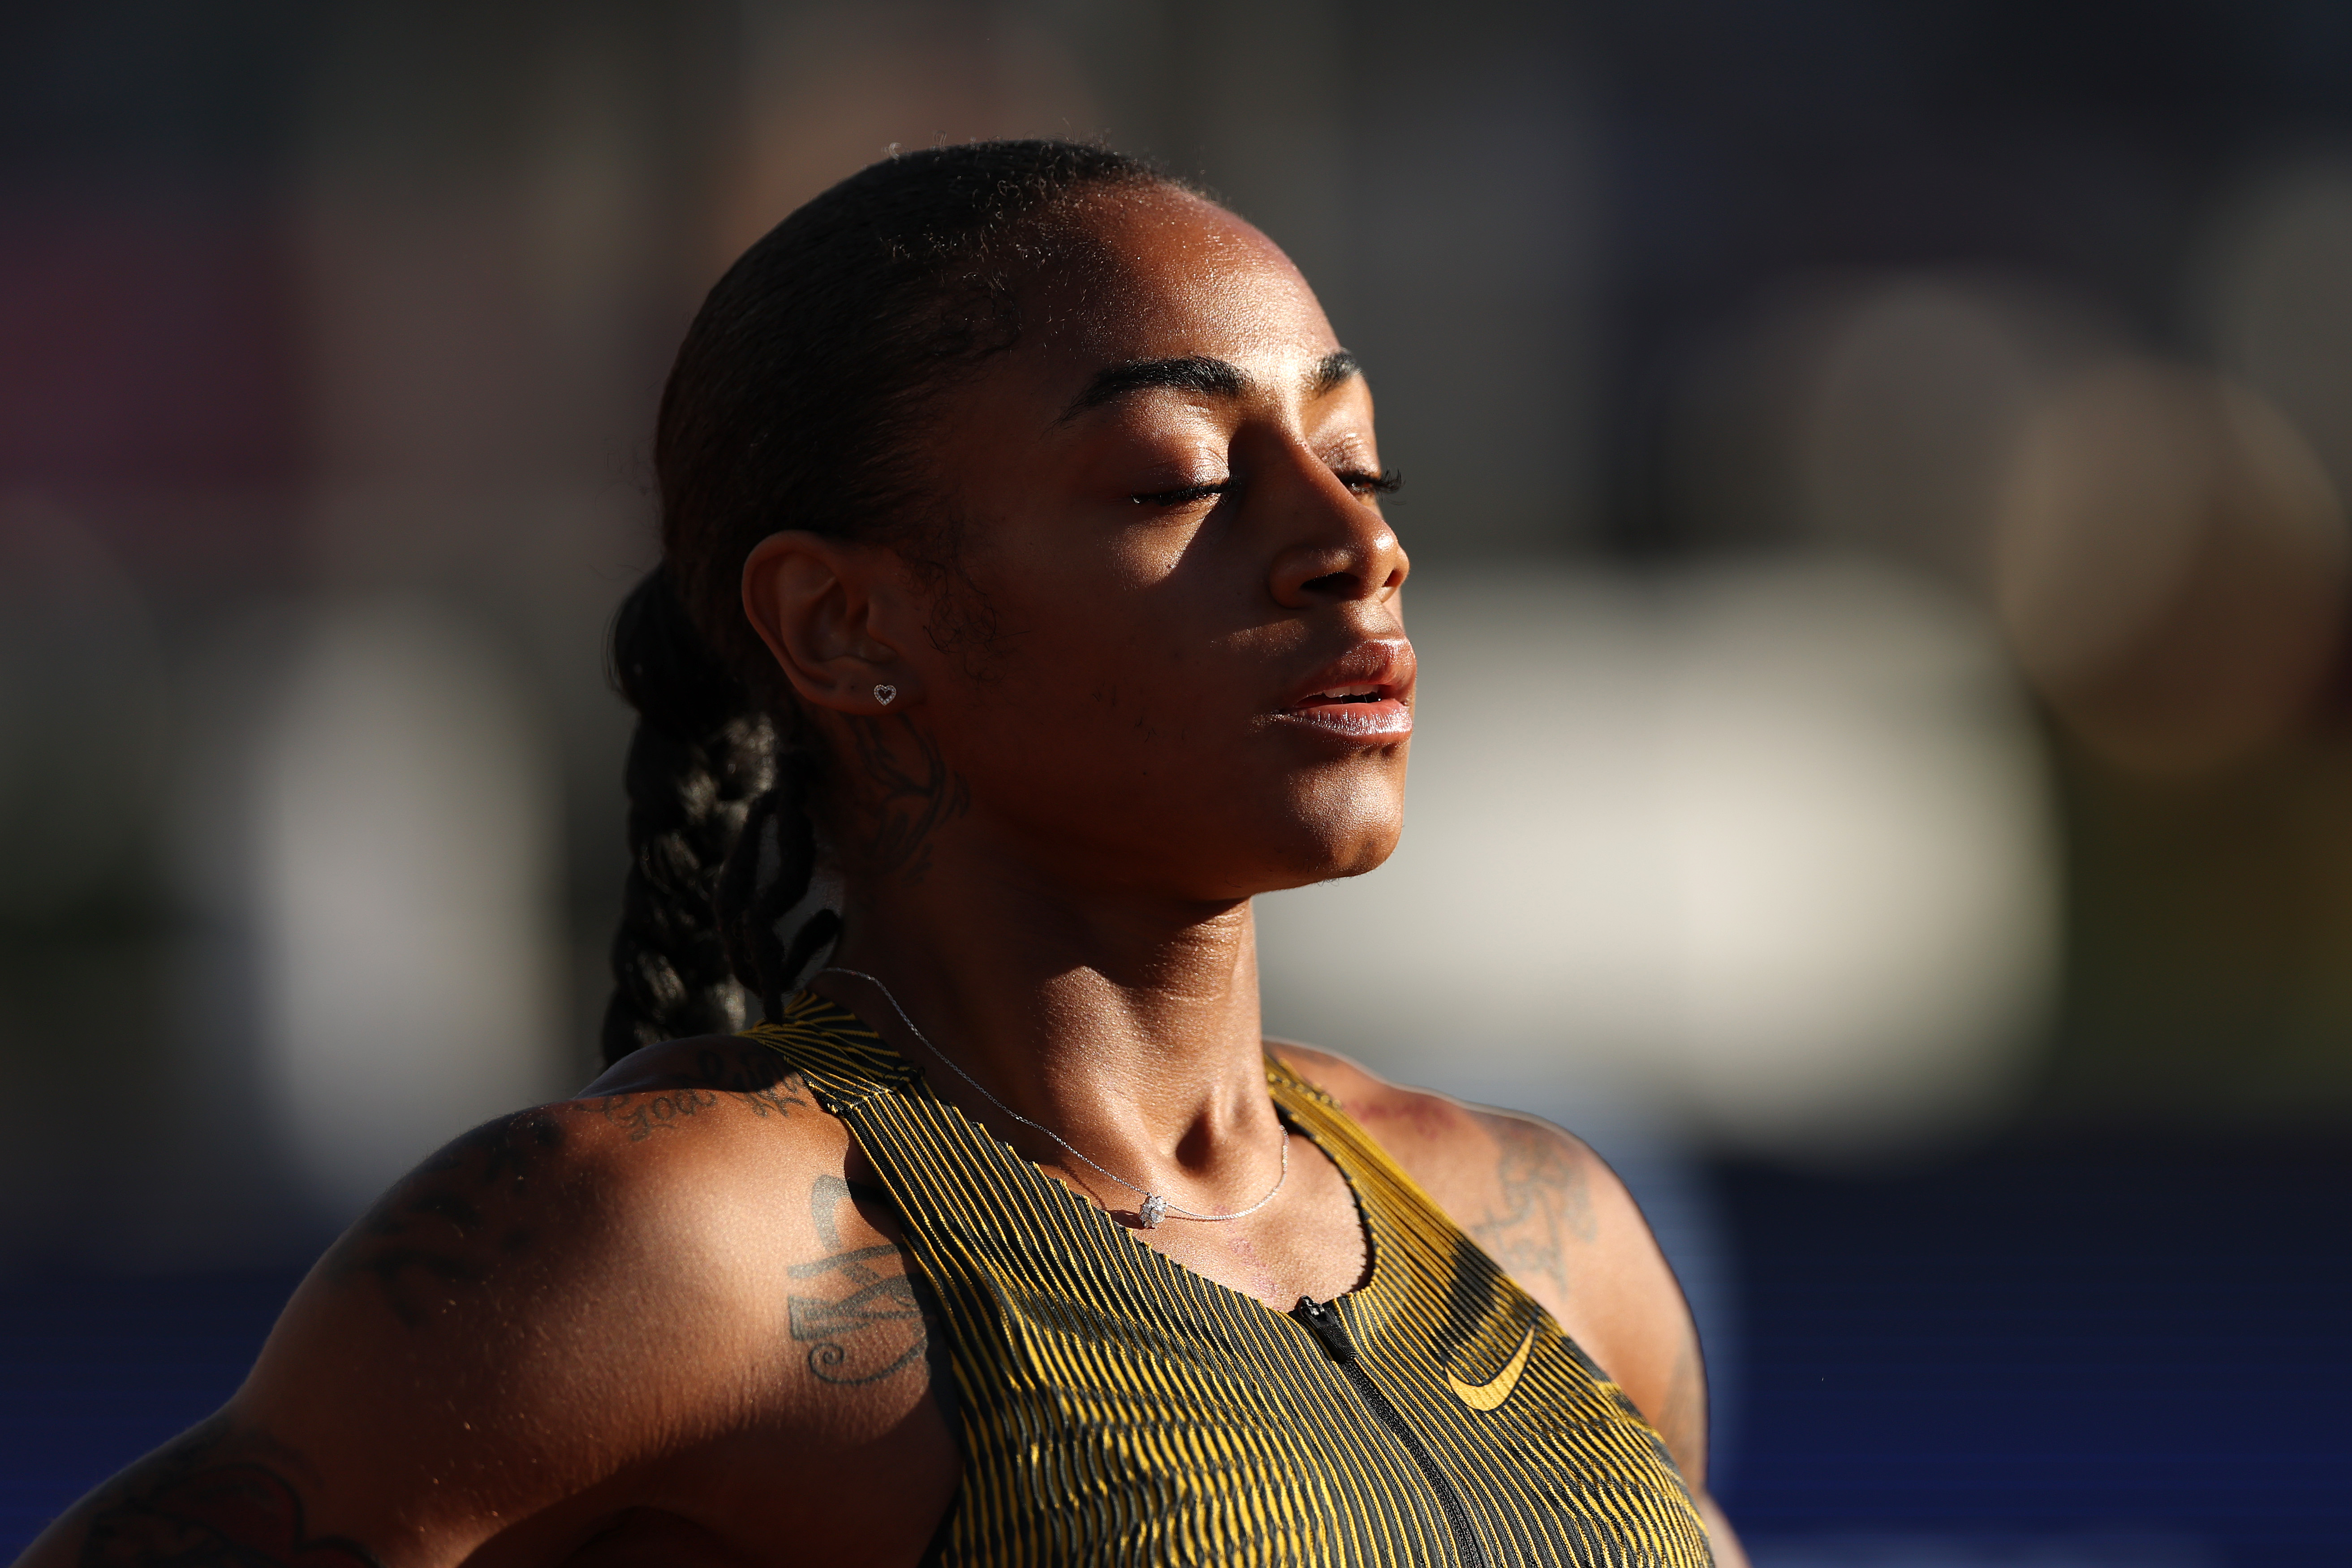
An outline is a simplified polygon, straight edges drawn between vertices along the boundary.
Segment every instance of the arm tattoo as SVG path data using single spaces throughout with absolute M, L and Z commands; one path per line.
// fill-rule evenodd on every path
M 233 1435 L 225 1418 L 215 1417 L 120 1480 L 90 1517 L 78 1561 L 81 1568 L 381 1568 L 377 1559 L 358 1543 L 343 1537 L 313 1537 L 307 1532 L 302 1495 L 281 1470 L 295 1466 L 290 1452 L 257 1434 Z
M 1564 1245 L 1570 1237 L 1590 1243 L 1598 1232 L 1584 1172 L 1552 1131 L 1512 1116 L 1481 1115 L 1479 1119 L 1497 1142 L 1497 1200 L 1484 1219 L 1465 1227 L 1507 1272 L 1524 1278 L 1548 1276 L 1563 1292 L 1568 1287 Z
M 543 1109 L 518 1112 L 469 1132 L 433 1156 L 375 1205 L 330 1252 L 323 1266 L 325 1278 L 340 1282 L 363 1274 L 373 1278 L 400 1322 L 419 1329 L 449 1304 L 452 1289 L 484 1284 L 499 1266 L 528 1255 L 574 1200 L 561 1186 L 557 1164 L 567 1138 L 557 1114 Z M 691 1070 L 669 1073 L 656 1091 L 607 1096 L 591 1103 L 607 1120 L 625 1128 L 630 1142 L 641 1142 L 730 1100 L 762 1119 L 785 1119 L 809 1105 L 802 1080 L 773 1053 L 747 1045 L 704 1048 Z M 522 1219 L 499 1218 L 501 1213 L 532 1215 Z
M 811 1373 L 827 1384 L 852 1384 L 877 1382 L 916 1363 L 928 1346 L 920 1307 L 900 1248 L 892 1243 L 854 1247 L 845 1246 L 836 1219 L 840 1204 L 854 1197 L 879 1198 L 880 1193 L 824 1174 L 814 1181 L 811 1195 L 811 1216 L 827 1255 L 814 1262 L 792 1267 L 793 1279 L 837 1279 L 851 1290 L 839 1298 L 793 1294 L 787 1298 L 791 1334 L 796 1342 L 812 1343 L 805 1361 Z M 856 1340 L 856 1352 L 843 1341 Z
M 541 1110 L 508 1116 L 467 1133 L 432 1157 L 381 1201 L 331 1250 L 323 1266 L 326 1278 L 340 1281 L 363 1274 L 373 1276 L 398 1321 L 413 1330 L 425 1325 L 436 1309 L 446 1305 L 448 1288 L 485 1282 L 499 1263 L 530 1252 L 540 1237 L 532 1225 L 495 1223 L 485 1208 L 489 1199 L 521 1194 L 544 1178 L 565 1141 L 558 1120 Z
M 698 1052 L 693 1071 L 667 1074 L 662 1092 L 632 1092 L 605 1096 L 594 1103 L 605 1119 L 627 1128 L 629 1142 L 640 1142 L 719 1104 L 723 1094 L 761 1118 L 788 1119 L 794 1108 L 808 1109 L 804 1082 L 771 1051 L 749 1046 L 725 1050 L 713 1047 Z
M 886 874 L 898 874 L 909 887 L 919 884 L 929 867 L 929 838 L 939 826 L 964 813 L 970 803 L 965 780 L 947 767 L 935 742 L 904 714 L 896 722 L 921 755 L 921 776 L 905 767 L 886 742 L 880 722 L 848 725 L 870 797 L 863 805 L 875 822 L 866 851 L 877 869 Z

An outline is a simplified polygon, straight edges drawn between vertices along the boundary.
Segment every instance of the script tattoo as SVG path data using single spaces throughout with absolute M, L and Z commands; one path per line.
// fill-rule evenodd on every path
M 386 1196 L 335 1246 L 325 1263 L 327 1277 L 339 1281 L 364 1274 L 374 1277 L 389 1306 L 405 1327 L 422 1328 L 450 1287 L 485 1282 L 499 1262 L 528 1253 L 539 1237 L 532 1224 L 492 1221 L 490 1200 L 521 1194 L 559 1155 L 564 1132 L 553 1116 L 536 1110 L 502 1118 L 463 1136 L 428 1160 Z
M 794 1108 L 808 1109 L 803 1079 L 789 1071 L 773 1053 L 756 1047 L 741 1047 L 729 1052 L 714 1047 L 698 1052 L 693 1072 L 664 1075 L 664 1089 L 652 1092 L 635 1091 L 605 1096 L 594 1103 L 604 1118 L 626 1128 L 630 1142 L 641 1142 L 719 1104 L 723 1096 L 749 1109 L 759 1118 L 788 1118 Z
M 830 1174 L 817 1177 L 811 1193 L 811 1217 L 827 1253 L 822 1259 L 791 1268 L 793 1279 L 837 1279 L 852 1289 L 840 1298 L 792 1294 L 787 1299 L 791 1333 L 794 1341 L 812 1344 L 805 1362 L 812 1374 L 829 1384 L 852 1384 L 877 1382 L 914 1363 L 928 1345 L 920 1308 L 898 1247 L 888 1243 L 855 1247 L 845 1246 L 836 1219 L 840 1205 L 856 1194 L 877 1195 Z M 911 1325 L 911 1342 L 891 1355 L 900 1333 L 886 1327 L 898 1322 Z M 856 1338 L 857 1354 L 843 1342 Z M 877 1344 L 870 1331 L 885 1330 Z M 890 1273 L 874 1267 L 889 1264 Z
M 1569 1236 L 1590 1243 L 1598 1233 L 1585 1174 L 1555 1131 L 1513 1116 L 1482 1115 L 1478 1118 L 1497 1143 L 1497 1201 L 1485 1218 L 1465 1227 L 1506 1271 L 1524 1279 L 1543 1274 L 1564 1291 L 1568 1285 L 1564 1247 Z
M 908 738 L 921 758 L 920 773 L 908 770 L 886 740 L 882 722 L 852 724 L 848 727 L 857 751 L 859 770 L 867 785 L 862 806 L 874 821 L 866 852 L 877 871 L 902 876 L 908 887 L 919 884 L 929 868 L 929 838 L 939 826 L 964 813 L 970 803 L 965 781 L 947 766 L 934 741 L 903 714 L 896 720 L 897 731 Z
M 382 1568 L 376 1558 L 359 1544 L 343 1537 L 311 1537 L 306 1530 L 304 1499 L 282 1470 L 292 1466 L 293 1455 L 258 1434 L 234 1434 L 224 1417 L 216 1417 L 121 1479 L 90 1516 L 78 1562 L 86 1568 Z

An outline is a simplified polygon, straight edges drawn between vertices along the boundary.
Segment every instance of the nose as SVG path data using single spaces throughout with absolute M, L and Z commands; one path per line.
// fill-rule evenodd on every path
M 1386 601 L 1401 587 L 1410 571 L 1410 562 L 1398 538 L 1374 506 L 1358 496 L 1320 458 L 1302 450 L 1289 466 L 1288 482 L 1278 487 L 1283 542 L 1273 562 L 1270 584 L 1275 599 L 1287 609 L 1357 600 Z

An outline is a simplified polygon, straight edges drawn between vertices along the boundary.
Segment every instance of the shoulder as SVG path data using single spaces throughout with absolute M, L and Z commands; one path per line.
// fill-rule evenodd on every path
M 1339 1054 L 1287 1042 L 1269 1045 L 1295 1071 L 1330 1096 L 1524 1287 L 1558 1313 L 1570 1250 L 1597 1243 L 1603 1209 L 1622 1221 L 1632 1203 L 1615 1174 L 1584 1142 L 1551 1123 L 1519 1112 L 1474 1105 L 1434 1091 L 1394 1084 Z M 1629 1216 L 1646 1238 L 1637 1210 Z
M 776 1466 L 816 1475 L 868 1449 L 871 1462 L 896 1460 L 928 1397 L 925 1326 L 887 1205 L 870 1187 L 848 1134 L 772 1052 L 739 1038 L 674 1042 L 636 1053 L 573 1099 L 520 1111 L 472 1131 L 423 1163 L 336 1243 L 296 1294 L 236 1405 L 237 1415 L 298 1452 L 362 1540 L 389 1520 L 461 1542 L 534 1516 L 539 1529 L 640 1493 L 674 1499 L 708 1489 L 709 1477 Z
M 466 1309 L 475 1299 L 520 1289 L 541 1289 L 576 1272 L 654 1263 L 639 1279 L 660 1285 L 696 1277 L 723 1286 L 757 1258 L 762 1227 L 747 1236 L 724 1222 L 745 1199 L 843 1163 L 848 1140 L 777 1058 L 745 1041 L 709 1039 L 673 1042 L 636 1053 L 574 1098 L 515 1112 L 478 1127 L 426 1158 L 336 1242 L 305 1287 L 313 1295 L 362 1281 L 387 1313 L 410 1330 Z M 636 1239 L 657 1224 L 666 1259 L 635 1258 Z M 698 1257 L 729 1230 L 721 1258 Z
M 1619 1384 L 1665 1438 L 1694 1480 L 1704 1474 L 1704 1389 L 1689 1309 L 1638 1206 L 1615 1173 L 1582 1140 L 1537 1117 L 1464 1102 L 1433 1091 L 1393 1084 L 1337 1053 L 1272 1040 L 1268 1047 L 1297 1074 L 1333 1098 L 1432 1198 Z

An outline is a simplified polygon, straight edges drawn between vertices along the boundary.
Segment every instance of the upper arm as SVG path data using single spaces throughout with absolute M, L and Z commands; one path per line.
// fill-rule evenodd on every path
M 743 1362 L 724 1341 L 761 1331 L 729 1297 L 734 1268 L 688 1224 L 660 1226 L 667 1185 L 615 1152 L 592 1110 L 559 1107 L 519 1113 L 478 1129 L 426 1161 L 339 1241 L 297 1289 L 244 1384 L 218 1417 L 119 1480 L 86 1508 L 90 1547 L 110 1542 L 123 1549 L 99 1561 L 162 1562 L 148 1550 L 168 1537 L 239 1546 L 257 1562 L 435 1563 L 457 1562 L 517 1521 L 594 1495 L 715 1410 L 727 1393 L 706 1375 Z M 662 1362 L 672 1371 L 659 1394 L 636 1373 L 656 1331 L 668 1342 Z M 650 1255 L 655 1234 L 671 1257 Z
M 745 1090 L 680 1087 L 570 1102 L 501 1119 L 460 1139 L 406 1178 L 332 1247 L 296 1291 L 242 1389 L 218 1416 L 99 1490 L 37 1543 L 27 1563 L 145 1563 L 204 1559 L 321 1567 L 559 1559 L 593 1524 L 624 1508 L 663 1507 L 691 1521 L 708 1496 L 698 1472 L 775 1471 L 770 1465 L 698 1466 L 716 1444 L 768 1443 L 777 1462 L 794 1462 L 795 1431 L 821 1415 L 836 1447 L 852 1448 L 858 1431 L 898 1423 L 920 1385 L 859 1387 L 863 1404 L 814 1403 L 834 1391 L 815 1369 L 845 1355 L 887 1363 L 923 1342 L 920 1321 L 870 1311 L 845 1328 L 818 1310 L 844 1290 L 835 1259 L 854 1255 L 870 1280 L 896 1275 L 896 1251 L 865 1222 L 840 1175 L 845 1131 L 783 1087 Z
M 777 1336 L 753 1286 L 761 1260 L 730 1248 L 677 1180 L 676 1162 L 637 1148 L 586 1106 L 520 1113 L 477 1131 L 428 1162 L 341 1239 L 297 1291 L 229 1413 L 300 1454 L 316 1473 L 320 1523 L 374 1542 L 388 1560 L 448 1561 L 523 1516 L 597 1491 L 724 1409 L 729 1374 L 757 1360 L 760 1343 Z

